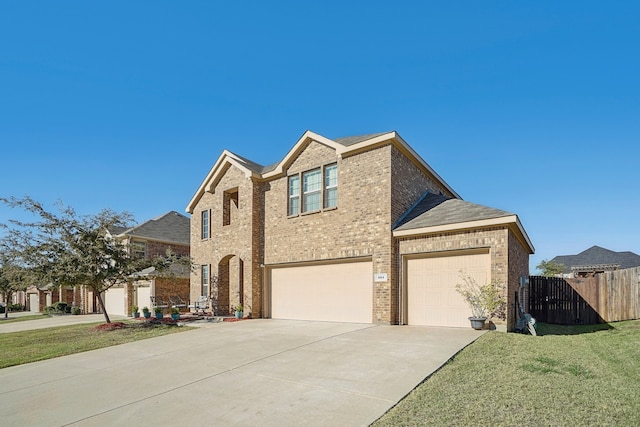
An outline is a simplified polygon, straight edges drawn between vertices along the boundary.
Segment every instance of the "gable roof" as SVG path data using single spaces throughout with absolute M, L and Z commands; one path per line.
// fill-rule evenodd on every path
M 190 219 L 187 217 L 175 211 L 171 211 L 160 216 L 125 230 L 117 234 L 118 237 L 125 237 L 129 236 L 184 245 L 190 245 Z
M 447 196 L 434 194 L 428 192 L 400 218 L 393 228 L 393 236 L 398 237 L 403 237 L 485 227 L 501 225 L 508 226 L 516 235 L 523 245 L 530 253 L 534 253 L 534 247 L 520 222 L 517 215 L 503 210 L 492 208 L 453 198 Z
M 230 165 L 238 167 L 248 178 L 263 179 L 269 179 L 283 175 L 288 167 L 303 150 L 313 141 L 323 144 L 334 149 L 339 157 L 352 154 L 384 144 L 392 143 L 406 156 L 414 162 L 436 181 L 442 185 L 453 197 L 460 197 L 395 131 L 385 132 L 331 139 L 307 130 L 298 140 L 280 162 L 267 166 L 263 166 L 227 150 L 224 150 L 195 193 L 185 210 L 192 214 L 197 203 L 206 191 L 211 191 Z
M 618 264 L 620 269 L 630 268 L 640 266 L 640 256 L 630 251 L 618 252 L 612 251 L 595 245 L 576 255 L 564 255 L 555 257 L 550 261 L 555 263 L 564 264 L 565 268 L 563 272 L 567 273 L 571 272 L 571 267 L 590 266 L 594 266 L 610 264 Z

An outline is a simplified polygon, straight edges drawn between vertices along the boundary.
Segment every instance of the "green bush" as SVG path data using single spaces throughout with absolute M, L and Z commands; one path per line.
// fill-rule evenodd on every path
M 71 314 L 74 315 L 80 315 L 81 313 L 81 308 L 77 306 L 73 306 L 69 309 L 71 309 Z
M 21 304 L 10 304 L 9 307 L 10 307 L 10 311 L 22 311 L 24 310 L 24 306 Z
M 71 311 L 71 307 L 65 302 L 57 302 L 49 306 L 45 307 L 45 313 L 52 314 L 57 314 L 70 313 Z

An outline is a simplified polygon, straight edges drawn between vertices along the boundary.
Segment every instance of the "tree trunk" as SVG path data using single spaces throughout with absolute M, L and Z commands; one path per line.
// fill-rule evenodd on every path
M 110 319 L 103 301 L 101 292 L 97 292 L 97 291 L 94 287 L 94 292 L 96 293 L 99 305 L 104 315 L 106 323 L 111 323 Z
M 6 292 L 5 295 L 5 310 L 4 315 L 5 319 L 8 319 L 9 307 L 10 302 L 12 295 L 12 293 L 10 292 Z

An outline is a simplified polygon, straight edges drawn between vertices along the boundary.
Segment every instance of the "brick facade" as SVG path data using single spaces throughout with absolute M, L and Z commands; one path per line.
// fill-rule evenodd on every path
M 398 324 L 400 309 L 399 294 L 402 255 L 481 247 L 490 247 L 492 276 L 506 283 L 528 266 L 528 253 L 516 238 L 511 239 L 509 229 L 503 226 L 486 229 L 407 238 L 394 238 L 393 226 L 427 191 L 452 197 L 459 197 L 405 145 L 392 138 L 350 149 L 316 138 L 302 138 L 273 173 L 256 171 L 235 161 L 231 153 L 223 154 L 187 209 L 191 214 L 191 252 L 195 265 L 209 265 L 212 278 L 217 279 L 218 304 L 232 306 L 242 297 L 254 317 L 262 317 L 268 310 L 262 294 L 270 268 L 284 265 L 357 259 L 371 259 L 374 273 L 385 273 L 388 281 L 375 282 L 373 278 L 372 323 Z M 337 163 L 338 175 L 338 207 L 288 216 L 288 180 L 290 176 L 326 166 Z M 199 267 L 191 275 L 191 301 L 200 296 L 202 279 Z M 211 238 L 201 239 L 202 211 L 210 212 Z M 238 212 L 231 212 L 230 224 L 224 225 L 228 216 L 228 193 L 237 191 Z

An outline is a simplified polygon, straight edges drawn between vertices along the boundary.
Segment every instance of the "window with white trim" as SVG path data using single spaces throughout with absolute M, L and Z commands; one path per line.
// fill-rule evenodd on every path
M 322 171 L 318 169 L 302 173 L 303 191 L 302 213 L 320 210 L 321 206 L 322 178 Z
M 201 238 L 203 239 L 207 239 L 210 237 L 209 232 L 209 210 L 203 210 L 201 213 Z
M 324 208 L 333 208 L 337 206 L 338 196 L 337 189 L 338 191 L 338 183 L 337 164 L 334 164 L 325 166 L 324 171 L 325 184 L 324 191 Z
M 294 175 L 289 177 L 288 188 L 289 188 L 288 195 L 288 215 L 298 215 L 300 212 L 300 179 L 299 175 Z
M 323 209 L 331 209 L 337 207 L 338 199 L 338 167 L 336 162 L 322 167 L 307 171 L 294 175 L 288 176 L 288 197 L 287 212 L 289 216 L 296 216 L 302 213 L 306 213 L 319 211 Z
M 146 258 L 147 246 L 146 242 L 140 241 L 132 241 L 131 244 L 131 253 L 134 258 Z
M 201 295 L 209 297 L 209 265 L 201 265 Z

